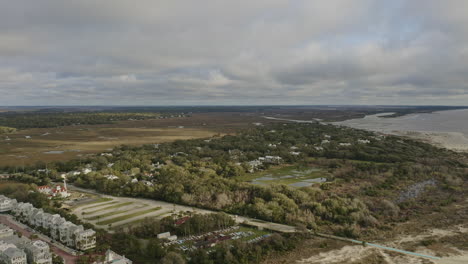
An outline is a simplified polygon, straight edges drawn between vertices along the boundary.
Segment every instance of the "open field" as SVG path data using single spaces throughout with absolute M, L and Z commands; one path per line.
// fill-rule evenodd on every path
M 123 215 L 96 223 L 98 225 L 105 225 L 112 224 L 123 221 L 129 219 L 134 218 L 139 216 L 148 214 L 152 212 L 158 211 L 162 208 L 158 207 L 154 207 L 156 208 L 145 209 L 147 210 L 138 211 L 133 213 Z
M 309 167 L 297 166 L 285 165 L 280 166 L 275 166 L 270 168 L 266 170 L 244 175 L 236 179 L 243 181 L 250 182 L 254 184 L 266 185 L 273 184 L 281 184 L 288 185 L 296 187 L 308 186 L 314 183 L 319 183 L 321 178 L 326 178 L 329 174 L 329 173 L 321 169 Z
M 129 226 L 140 224 L 146 218 L 155 218 L 160 219 L 175 213 L 185 213 L 189 212 L 194 213 L 205 214 L 214 213 L 214 211 L 160 201 L 138 198 L 119 197 L 101 194 L 94 191 L 75 187 L 76 186 L 69 186 L 69 189 L 76 193 L 81 193 L 94 196 L 98 199 L 103 198 L 110 198 L 118 204 L 132 202 L 132 204 L 120 207 L 119 210 L 121 213 L 99 218 L 94 220 L 89 220 L 85 219 L 93 216 L 104 215 L 115 211 L 115 209 L 100 210 L 91 214 L 87 213 L 89 210 L 89 205 L 81 203 L 77 206 L 71 205 L 71 212 L 85 222 L 96 225 L 96 223 L 106 221 L 121 216 L 125 216 L 125 219 L 117 221 L 113 220 L 111 226 L 107 225 L 99 226 L 107 229 L 112 232 L 112 231 Z M 253 221 L 257 219 L 239 216 L 232 216 L 237 223 L 243 223 L 252 226 L 280 232 L 294 232 L 296 228 L 291 226 L 263 221 Z M 104 208 L 108 206 L 108 201 L 100 206 Z M 94 205 L 91 211 L 96 211 Z M 154 211 L 148 211 L 151 207 Z M 129 217 L 126 215 L 132 215 Z
M 97 125 L 82 125 L 53 128 L 39 128 L 19 130 L 13 133 L 0 135 L 0 166 L 21 166 L 35 163 L 39 161 L 46 162 L 61 161 L 79 158 L 90 154 L 102 152 L 121 145 L 137 145 L 166 142 L 179 140 L 210 137 L 234 132 L 241 128 L 252 127 L 254 122 L 266 122 L 262 117 L 241 113 L 209 113 L 205 114 L 195 114 L 189 117 L 116 122 L 115 124 Z
M 108 206 L 102 208 L 98 207 L 99 208 L 93 208 L 97 210 L 91 211 L 83 211 L 83 214 L 94 214 L 98 212 L 101 212 L 107 210 L 115 209 L 123 207 L 128 205 L 132 205 L 134 203 L 132 202 L 127 202 L 123 203 L 118 203 L 114 205 Z

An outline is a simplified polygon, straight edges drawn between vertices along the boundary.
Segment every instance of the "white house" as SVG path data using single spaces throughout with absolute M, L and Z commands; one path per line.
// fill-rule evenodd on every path
M 132 261 L 126 258 L 125 257 L 125 256 L 118 255 L 118 254 L 114 252 L 109 249 L 109 250 L 106 251 L 105 258 L 103 262 L 95 262 L 92 264 L 132 264 Z
M 12 199 L 10 199 L 2 195 L 0 197 L 0 212 L 6 212 L 12 210 L 12 209 L 15 205 L 16 204 L 16 200 Z
M 52 257 L 49 246 L 46 242 L 40 240 L 36 240 L 29 243 L 24 246 L 24 250 L 27 256 L 27 259 L 29 263 L 41 264 L 52 264 Z
M 92 169 L 90 168 L 84 168 L 82 171 L 83 175 L 84 173 L 85 175 L 90 173 L 91 171 L 92 173 Z
M 278 164 L 282 162 L 282 158 L 279 156 L 265 156 L 264 159 L 265 162 L 268 163 L 274 164 Z
M 17 248 L 14 244 L 6 243 L 4 241 L 0 241 L 0 261 L 1 263 L 10 264 L 27 264 L 27 260 L 26 253 L 22 250 Z
M 369 144 L 370 142 L 370 140 L 364 139 L 358 139 L 357 142 L 361 144 Z
M 57 240 L 68 246 L 81 250 L 85 250 L 93 248 L 96 246 L 96 232 L 90 229 L 84 230 L 83 226 L 74 224 L 66 220 L 58 214 L 53 215 L 46 213 L 41 209 L 35 208 L 29 203 L 23 203 L 21 202 L 12 208 L 11 212 L 23 221 L 32 226 L 39 226 L 49 230 L 52 239 Z M 0 238 L 2 233 L 8 230 L 3 230 L 0 225 Z M 0 196 L 0 200 L 9 198 Z M 49 263 L 47 262 L 39 262 L 42 263 Z M 14 199 L 9 199 L 14 201 Z
M 103 177 L 109 180 L 115 180 L 119 179 L 119 177 L 114 175 L 104 175 Z
M 2 224 L 0 224 L 0 239 L 6 237 L 12 236 L 14 233 L 14 231 L 8 227 Z

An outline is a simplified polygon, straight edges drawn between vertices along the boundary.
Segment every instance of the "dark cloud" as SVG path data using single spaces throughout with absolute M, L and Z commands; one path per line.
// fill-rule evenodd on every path
M 160 1 L 89 0 L 73 1 L 48 0 L 36 1 L 17 0 L 13 1 L 0 0 L 0 104 L 193 104 L 467 104 L 468 94 L 468 2 L 461 0 L 425 0 L 403 1 L 344 0 L 324 1 L 250 0 L 228 1 L 221 0 L 191 1 L 164 0 Z

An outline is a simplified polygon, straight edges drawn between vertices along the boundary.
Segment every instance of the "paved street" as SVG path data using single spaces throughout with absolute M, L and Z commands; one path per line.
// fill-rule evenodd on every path
M 163 212 L 165 213 L 169 213 L 173 211 L 178 212 L 186 212 L 188 211 L 201 214 L 216 213 L 215 211 L 193 207 L 154 200 L 141 198 L 117 197 L 99 193 L 93 190 L 81 188 L 69 185 L 69 189 L 72 190 L 98 195 L 105 198 L 110 198 L 121 203 L 132 202 L 135 204 L 146 204 L 155 207 L 161 207 L 162 209 L 151 214 L 145 215 L 139 217 L 126 220 L 113 224 L 114 227 L 120 225 L 126 224 L 139 219 L 147 217 L 159 215 Z M 248 217 L 231 215 L 237 223 L 243 223 L 248 225 L 279 232 L 288 233 L 296 231 L 296 227 L 292 226 L 259 220 Z M 83 207 L 79 207 L 73 210 L 74 214 L 83 219 L 82 211 L 83 213 L 83 208 L 88 208 L 85 206 Z
M 52 243 L 49 238 L 41 234 L 32 232 L 27 230 L 29 228 L 28 227 L 14 220 L 11 216 L 7 215 L 0 215 L 0 223 L 1 223 L 20 233 L 24 236 L 28 237 L 29 238 L 34 234 L 38 236 L 40 240 L 42 240 L 48 243 L 52 251 L 56 254 L 60 256 L 65 260 L 65 264 L 74 264 L 78 258 L 78 257 L 71 254 L 65 251 L 58 246 Z

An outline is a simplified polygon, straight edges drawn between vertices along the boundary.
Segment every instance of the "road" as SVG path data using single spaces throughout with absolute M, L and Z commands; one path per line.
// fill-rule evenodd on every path
M 198 213 L 217 213 L 214 211 L 181 205 L 177 205 L 170 203 L 141 198 L 116 197 L 99 193 L 93 190 L 85 189 L 71 186 L 72 191 L 74 189 L 78 191 L 99 195 L 103 197 L 110 198 L 120 201 L 139 201 L 148 204 L 160 206 L 165 209 L 169 209 L 177 211 L 190 211 Z M 231 215 L 237 223 L 239 223 L 283 233 L 292 233 L 297 231 L 296 227 L 272 222 L 265 221 L 243 216 Z M 440 260 L 441 258 L 393 248 L 376 244 L 366 242 L 367 246 L 375 247 L 381 249 L 396 252 L 407 255 L 435 260 Z M 320 233 L 310 232 L 318 236 L 333 239 L 350 242 L 352 243 L 363 244 L 362 241 Z
M 162 213 L 169 213 L 173 211 L 178 212 L 190 212 L 202 214 L 217 213 L 217 211 L 202 209 L 194 207 L 176 204 L 160 201 L 142 198 L 116 197 L 100 193 L 94 190 L 81 188 L 70 185 L 67 187 L 71 190 L 98 195 L 105 198 L 110 198 L 120 202 L 132 202 L 136 204 L 147 204 L 150 206 L 154 206 L 161 207 L 162 209 L 153 213 L 154 215 L 158 215 Z M 244 223 L 244 224 L 283 233 L 291 233 L 296 231 L 296 227 L 271 222 L 263 221 L 257 219 L 241 216 L 231 215 L 237 223 Z M 143 215 L 138 218 L 134 218 L 115 223 L 111 226 L 118 226 L 143 218 L 150 215 Z M 82 217 L 82 210 L 87 207 L 79 208 L 73 209 L 73 213 L 79 217 Z
M 14 220 L 11 216 L 7 215 L 0 215 L 0 223 L 4 224 L 5 225 L 27 237 L 30 238 L 33 234 L 38 236 L 41 240 L 49 244 L 50 247 L 52 251 L 53 252 L 63 258 L 65 262 L 65 264 L 74 264 L 78 258 L 78 256 L 75 256 L 67 252 L 60 248 L 56 245 L 51 242 L 49 238 L 41 234 L 32 232 L 27 230 L 28 227 Z

